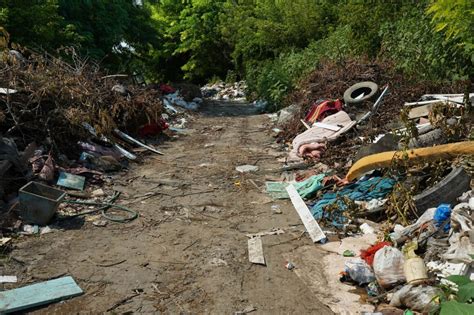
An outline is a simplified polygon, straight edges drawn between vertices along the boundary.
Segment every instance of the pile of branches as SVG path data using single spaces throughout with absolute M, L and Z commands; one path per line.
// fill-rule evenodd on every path
M 66 155 L 76 142 L 89 136 L 81 124 L 86 122 L 95 127 L 98 132 L 109 136 L 115 127 L 133 134 L 142 125 L 158 121 L 162 111 L 161 95 L 159 91 L 134 85 L 124 86 L 118 84 L 115 76 L 104 76 L 99 66 L 75 56 L 69 63 L 45 54 L 32 54 L 26 58 L 13 58 L 7 51 L 0 62 L 0 88 L 15 89 L 17 93 L 0 94 L 0 132 L 5 136 L 13 137 L 19 148 L 23 147 L 33 141 L 40 144 L 45 142 Z

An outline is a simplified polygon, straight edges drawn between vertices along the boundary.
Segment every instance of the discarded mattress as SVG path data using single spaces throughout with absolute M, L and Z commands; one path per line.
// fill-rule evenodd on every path
M 295 137 L 292 143 L 293 147 L 289 154 L 288 162 L 297 162 L 301 161 L 303 157 L 300 152 L 300 147 L 306 144 L 318 143 L 328 141 L 332 141 L 338 138 L 342 134 L 352 128 L 357 122 L 352 121 L 348 114 L 342 110 L 337 113 L 327 117 L 321 122 L 324 124 L 339 127 L 339 130 L 335 131 L 334 128 L 329 129 L 321 126 L 321 123 L 309 129 Z

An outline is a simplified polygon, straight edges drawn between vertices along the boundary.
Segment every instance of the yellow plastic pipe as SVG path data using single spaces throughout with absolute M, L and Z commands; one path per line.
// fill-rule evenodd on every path
M 474 155 L 474 141 L 468 141 L 464 142 L 461 142 L 416 149 L 411 149 L 406 152 L 408 156 L 408 160 L 410 163 L 414 163 L 422 161 L 429 161 L 443 159 L 451 159 L 461 155 Z M 380 168 L 386 168 L 390 166 L 394 160 L 399 160 L 403 158 L 404 152 L 400 151 L 389 151 L 386 152 L 370 155 L 358 160 L 350 169 L 346 176 L 347 181 L 351 181 L 364 174 L 372 170 Z

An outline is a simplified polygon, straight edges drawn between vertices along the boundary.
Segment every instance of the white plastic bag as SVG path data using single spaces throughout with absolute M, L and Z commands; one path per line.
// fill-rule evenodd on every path
M 437 288 L 429 286 L 420 286 L 406 285 L 396 292 L 394 294 L 389 305 L 397 307 L 404 306 L 414 311 L 425 313 L 431 313 L 435 311 L 439 308 L 439 305 L 434 301 L 436 296 L 442 295 L 442 291 Z
M 474 255 L 474 247 L 470 241 L 469 236 L 461 233 L 453 233 L 450 239 L 450 246 L 446 252 L 442 257 L 447 260 L 454 263 L 461 263 L 472 264 L 473 260 L 470 255 Z
M 381 287 L 387 288 L 401 282 L 405 282 L 406 280 L 404 272 L 404 258 L 402 253 L 397 249 L 393 247 L 389 246 L 385 246 L 376 252 L 374 259 L 373 266 L 375 275 L 378 282 Z

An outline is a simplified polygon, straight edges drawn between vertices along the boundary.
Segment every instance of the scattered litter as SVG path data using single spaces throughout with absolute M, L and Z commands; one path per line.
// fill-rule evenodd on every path
M 80 176 L 64 172 L 60 172 L 59 177 L 57 183 L 58 186 L 60 186 L 72 189 L 79 190 L 84 190 L 85 180 L 86 180 L 84 176 Z
M 92 190 L 91 196 L 94 197 L 101 197 L 105 196 L 105 191 L 104 193 L 103 189 L 99 188 L 100 189 L 97 189 L 93 191 Z
M 268 235 L 278 235 L 283 234 L 285 233 L 283 229 L 279 228 L 275 228 L 268 231 L 260 232 L 253 234 L 246 234 L 247 237 L 251 238 L 260 237 Z
M 272 213 L 275 214 L 282 214 L 282 211 L 280 206 L 275 204 L 271 206 Z
M 390 305 L 399 307 L 400 306 L 404 306 L 412 310 L 428 314 L 436 311 L 439 307 L 435 298 L 442 295 L 441 289 L 430 286 L 416 286 L 408 284 L 396 292 L 394 294 L 390 302 Z
M 0 313 L 6 313 L 16 312 L 43 305 L 48 304 L 84 294 L 82 290 L 70 276 L 65 277 L 34 284 L 11 290 L 3 291 L 1 294 L 2 298 L 0 300 Z
M 374 234 L 375 232 L 375 231 L 369 224 L 365 223 L 364 223 L 359 226 L 361 227 L 359 227 L 361 231 L 365 234 Z
M 343 256 L 346 257 L 355 257 L 355 253 L 351 250 L 346 250 L 343 252 Z
M 235 170 L 241 173 L 255 172 L 259 170 L 259 167 L 254 165 L 240 165 L 242 166 L 238 166 L 234 169 L 237 169 Z
M 428 279 L 427 271 L 423 259 L 416 255 L 414 251 L 418 249 L 418 244 L 415 240 L 411 242 L 406 244 L 403 248 L 403 252 L 405 256 L 404 271 L 405 277 L 408 284 L 418 285 L 424 282 Z
M 93 221 L 92 224 L 97 227 L 105 227 L 108 223 L 108 221 L 106 220 L 95 220 L 97 221 Z
M 157 154 L 162 155 L 163 155 L 163 153 L 137 140 L 123 132 L 117 129 L 114 129 L 115 133 L 125 140 L 126 140 L 137 145 L 146 149 Z
M 53 228 L 52 230 L 49 226 L 44 226 L 46 227 L 41 227 L 40 230 L 40 235 L 41 235 L 53 232 Z
M 18 92 L 17 90 L 13 89 L 4 88 L 0 88 L 0 94 L 13 94 Z
M 318 224 L 315 220 L 313 216 L 293 185 L 289 185 L 286 189 L 295 209 L 297 212 L 313 242 L 318 242 L 320 241 L 324 243 L 327 239 L 324 233 Z
M 285 267 L 286 268 L 291 271 L 292 270 L 296 268 L 295 265 L 291 262 L 286 262 Z
M 213 258 L 209 261 L 209 265 L 218 267 L 227 266 L 228 264 L 225 260 L 218 258 Z
M 265 259 L 263 253 L 263 246 L 261 238 L 259 236 L 248 239 L 248 250 L 249 260 L 251 263 L 265 265 Z
M 367 263 L 359 258 L 353 259 L 346 262 L 345 265 L 344 271 L 349 277 L 353 281 L 360 285 L 369 283 L 375 280 L 375 276 L 373 271 L 371 269 L 367 264 Z
M 42 225 L 47 225 L 56 212 L 60 202 L 64 199 L 66 193 L 60 190 L 35 182 L 30 182 L 22 187 L 19 192 L 20 210 L 20 216 L 25 222 Z
M 3 246 L 7 244 L 11 241 L 11 238 L 7 237 L 4 237 L 0 238 L 0 246 Z
M 234 312 L 234 315 L 242 315 L 250 313 L 255 311 L 258 309 L 255 306 L 251 305 L 246 307 L 243 310 Z
M 373 266 L 374 272 L 378 282 L 380 286 L 385 288 L 392 287 L 398 283 L 402 283 L 406 281 L 404 270 L 404 258 L 402 253 L 397 249 L 393 247 L 389 246 L 385 246 L 376 252 L 374 257 Z
M 0 276 L 0 283 L 16 283 L 18 279 L 17 280 L 17 276 Z

